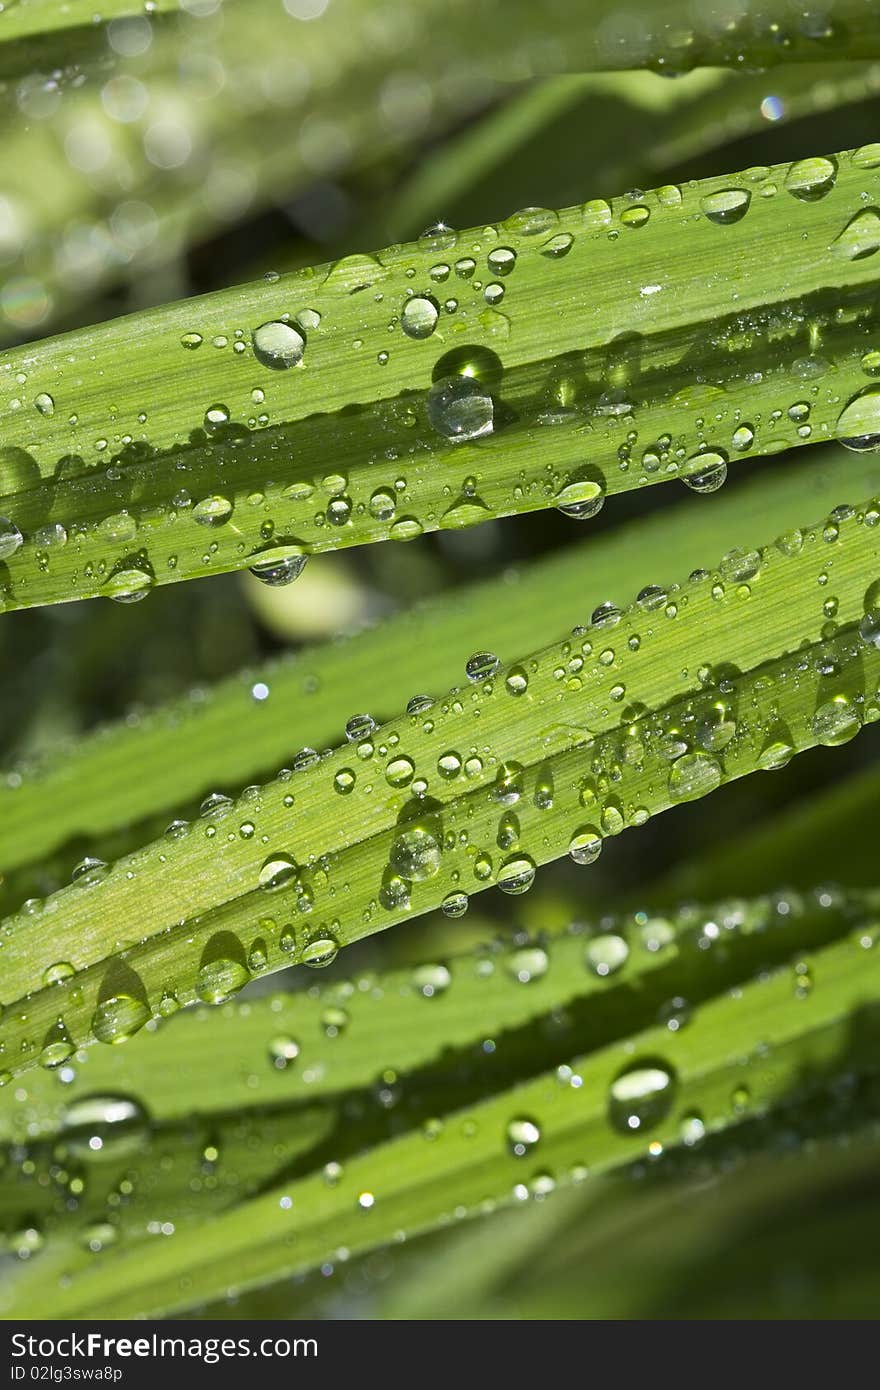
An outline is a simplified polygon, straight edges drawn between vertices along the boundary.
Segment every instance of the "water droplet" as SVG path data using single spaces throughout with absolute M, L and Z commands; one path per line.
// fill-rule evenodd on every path
M 504 892 L 511 895 L 517 895 L 525 893 L 532 885 L 534 881 L 537 867 L 535 863 L 528 855 L 521 854 L 512 857 L 503 863 L 499 869 L 497 877 L 497 886 Z
M 0 561 L 8 559 L 19 549 L 23 542 L 23 537 L 21 531 L 9 518 L 0 516 Z
M 687 801 L 697 799 L 716 789 L 721 784 L 723 773 L 719 762 L 710 753 L 685 753 L 673 763 L 669 773 L 668 786 L 670 797 L 676 801 Z
M 693 456 L 688 460 L 687 469 L 681 480 L 693 491 L 700 494 L 709 494 L 718 490 L 727 479 L 727 460 L 721 452 L 707 450 Z
M 750 425 L 744 424 L 739 426 L 734 432 L 732 438 L 732 444 L 734 448 L 741 452 L 751 447 L 754 441 L 755 436 L 753 428 Z
M 632 229 L 637 229 L 646 225 L 650 218 L 650 209 L 646 206 L 639 204 L 626 207 L 621 211 L 620 218 L 622 225 Z
M 675 1075 L 665 1062 L 644 1061 L 628 1067 L 612 1082 L 609 1093 L 608 1117 L 612 1127 L 618 1132 L 624 1134 L 640 1133 L 653 1128 L 669 1114 L 675 1098 Z
M 45 391 L 37 394 L 34 400 L 34 405 L 38 412 L 45 417 L 51 417 L 55 411 L 55 403 L 53 397 Z
M 546 975 L 549 968 L 549 958 L 545 950 L 539 947 L 532 946 L 518 949 L 513 952 L 509 958 L 507 965 L 509 972 L 518 982 L 526 984 L 539 979 Z
M 799 160 L 792 164 L 784 180 L 784 185 L 787 191 L 800 201 L 814 202 L 826 196 L 834 186 L 837 173 L 836 163 L 829 158 L 818 156 Z
M 484 386 L 471 376 L 456 375 L 444 378 L 433 384 L 426 396 L 426 412 L 429 423 L 438 433 L 455 442 L 477 439 L 492 433 L 494 428 L 494 402 Z
M 154 577 L 151 571 L 138 565 L 129 565 L 112 572 L 103 586 L 103 591 L 106 596 L 116 602 L 124 604 L 130 604 L 141 601 L 149 593 L 155 582 Z
M 588 825 L 576 831 L 571 838 L 568 851 L 570 856 L 575 863 L 583 866 L 591 864 L 599 857 L 602 847 L 602 840 L 598 830 Z
M 517 260 L 517 254 L 512 248 L 504 247 L 497 247 L 487 255 L 487 265 L 490 272 L 496 276 L 507 276 L 513 271 Z
M 880 386 L 872 386 L 866 388 L 847 402 L 838 418 L 836 428 L 841 444 L 852 451 L 861 452 L 880 449 Z
M 119 1160 L 142 1149 L 149 1122 L 148 1113 L 140 1100 L 130 1095 L 109 1093 L 98 1093 L 79 1097 L 63 1109 L 60 1127 L 60 1136 L 67 1150 L 77 1158 L 91 1160 Z
M 439 964 L 426 964 L 417 967 L 414 971 L 412 978 L 415 987 L 425 998 L 431 998 L 443 994 L 450 986 L 452 977 L 447 967 Z
M 880 648 L 880 609 L 872 609 L 865 613 L 858 626 L 859 637 L 865 644 Z
M 838 258 L 849 261 L 861 260 L 875 254 L 880 247 L 880 211 L 874 208 L 866 208 L 855 214 L 847 223 L 840 234 L 831 242 L 830 251 Z
M 182 346 L 189 350 L 194 350 L 201 346 L 203 340 L 202 335 L 196 332 L 189 332 L 182 335 L 180 341 Z
M 239 992 L 251 980 L 251 974 L 244 962 L 230 957 L 219 956 L 202 964 L 196 977 L 196 990 L 200 999 L 209 1004 L 220 1004 Z
M 61 961 L 49 966 L 43 973 L 43 985 L 48 986 L 60 983 L 69 978 L 75 973 L 73 965 L 67 961 Z
M 53 1070 L 60 1066 L 72 1056 L 75 1050 L 75 1046 L 69 1034 L 63 1018 L 59 1017 L 49 1029 L 46 1034 L 41 1047 L 38 1059 L 40 1066 L 46 1069 Z
M 291 761 L 291 766 L 293 771 L 299 773 L 304 771 L 314 766 L 319 762 L 320 756 L 316 749 L 308 747 L 304 747 L 297 752 Z
M 441 845 L 430 827 L 416 824 L 404 827 L 392 843 L 389 860 L 394 871 L 407 881 L 422 881 L 431 877 L 439 871 L 441 860 Z
M 300 1046 L 290 1035 L 279 1035 L 271 1040 L 268 1047 L 269 1060 L 273 1067 L 279 1070 L 284 1070 L 299 1057 Z
M 71 882 L 76 884 L 80 887 L 89 888 L 102 880 L 108 872 L 108 866 L 104 860 L 91 856 L 87 856 L 74 867 L 71 874 Z
M 467 895 L 460 891 L 455 891 L 448 894 L 441 902 L 441 909 L 445 916 L 454 919 L 462 917 L 468 911 L 469 901 Z
M 429 338 L 433 333 L 438 321 L 440 311 L 437 301 L 430 296 L 418 295 L 406 301 L 401 312 L 401 326 L 405 334 L 412 339 L 421 340 Z
M 233 511 L 233 503 L 227 498 L 220 495 L 213 495 L 205 498 L 195 504 L 191 513 L 195 521 L 201 525 L 208 527 L 218 527 L 229 521 Z
M 454 248 L 457 240 L 457 235 L 454 229 L 443 221 L 437 221 L 424 230 L 418 238 L 419 249 L 426 252 L 433 253 L 445 252 Z
M 580 479 L 565 484 L 554 498 L 554 504 L 561 513 L 576 520 L 585 520 L 593 517 L 601 510 L 605 500 L 605 488 L 603 483 L 593 479 Z
M 227 406 L 221 403 L 215 403 L 208 408 L 204 417 L 204 427 L 210 433 L 215 432 L 230 422 L 230 412 Z
M 727 702 L 720 698 L 701 705 L 695 719 L 695 739 L 701 748 L 708 752 L 719 752 L 731 742 L 736 732 L 736 724 L 731 708 Z
M 568 254 L 574 243 L 574 237 L 568 233 L 560 233 L 547 240 L 540 248 L 540 254 L 544 257 L 550 259 L 561 259 Z
M 370 736 L 378 726 L 375 720 L 370 714 L 354 714 L 347 722 L 345 728 L 345 737 L 350 742 L 357 742 Z
M 412 781 L 415 771 L 415 766 L 411 759 L 403 754 L 390 760 L 386 768 L 385 777 L 389 785 L 396 788 L 407 786 Z
M 109 997 L 99 1002 L 92 1017 L 91 1024 L 92 1031 L 99 1042 L 114 1045 L 125 1042 L 145 1025 L 151 1017 L 150 1009 L 144 1000 L 127 994 L 121 993 Z
M 604 978 L 617 972 L 626 963 L 629 953 L 629 948 L 624 938 L 616 934 L 609 933 L 599 935 L 590 940 L 585 951 L 585 961 L 589 969 L 598 976 Z
M 269 321 L 254 329 L 252 336 L 252 344 L 254 355 L 263 366 L 276 370 L 285 370 L 298 365 L 302 360 L 306 344 L 305 336 L 298 328 L 288 322 L 278 321 Z
M 387 522 L 393 519 L 396 509 L 396 502 L 393 494 L 383 488 L 375 490 L 370 499 L 369 509 L 372 516 L 379 521 Z
M 846 743 L 859 732 L 861 725 L 857 710 L 845 695 L 839 694 L 817 708 L 812 718 L 811 727 L 818 742 L 824 746 L 833 747 Z
M 527 207 L 509 216 L 504 223 L 504 227 L 512 233 L 525 237 L 535 236 L 550 231 L 558 221 L 558 214 L 552 210 L 536 207 Z
M 584 222 L 589 230 L 601 230 L 607 228 L 612 222 L 612 209 L 606 200 L 596 199 L 586 203 L 583 208 Z
M 501 663 L 499 658 L 490 652 L 479 652 L 472 655 L 466 662 L 465 670 L 468 681 L 477 683 L 490 679 L 500 668 Z
M 514 696 L 518 696 L 522 695 L 526 692 L 528 685 L 528 674 L 522 666 L 518 665 L 510 668 L 505 679 L 505 687 L 508 693 Z
M 335 960 L 339 950 L 339 945 L 336 939 L 328 933 L 321 933 L 307 942 L 303 948 L 301 958 L 303 963 L 314 968 L 323 968 L 328 966 Z
M 274 891 L 290 884 L 297 878 L 299 872 L 296 863 L 288 853 L 277 852 L 267 857 L 260 870 L 258 880 L 260 887 L 268 891 Z
M 256 553 L 252 558 L 256 561 L 249 568 L 251 575 L 270 587 L 281 587 L 294 582 L 302 573 L 306 565 L 308 557 L 296 545 L 274 545 Z
M 720 225 L 729 225 L 740 221 L 747 213 L 751 199 L 751 193 L 744 189 L 731 187 L 705 194 L 700 201 L 701 209 L 710 222 Z
M 506 1127 L 506 1137 L 509 1150 L 513 1156 L 522 1157 L 528 1154 L 539 1143 L 541 1136 L 541 1131 L 539 1126 L 534 1120 L 523 1117 L 518 1117 L 511 1120 Z

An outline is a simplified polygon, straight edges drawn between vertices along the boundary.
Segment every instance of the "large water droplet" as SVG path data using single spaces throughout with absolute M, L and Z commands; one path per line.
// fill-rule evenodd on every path
M 578 520 L 593 518 L 601 509 L 605 500 L 605 489 L 602 483 L 593 479 L 580 479 L 565 484 L 555 496 L 554 503 L 557 509 L 566 516 Z
M 537 867 L 533 859 L 527 855 L 520 854 L 510 858 L 503 863 L 499 869 L 497 879 L 497 885 L 504 892 L 511 895 L 517 895 L 525 893 L 532 885 L 534 881 Z
M 641 1133 L 656 1126 L 670 1113 L 675 1097 L 675 1074 L 665 1062 L 648 1060 L 629 1066 L 612 1082 L 609 1093 L 608 1117 L 613 1128 L 621 1134 Z
M 53 1070 L 60 1066 L 72 1056 L 75 1050 L 75 1045 L 70 1036 L 63 1018 L 59 1017 L 56 1021 L 48 1030 L 43 1041 L 38 1057 L 39 1065 L 47 1069 Z
M 299 364 L 302 360 L 306 344 L 305 337 L 299 329 L 290 323 L 279 321 L 271 321 L 261 325 L 252 332 L 252 344 L 255 358 L 264 366 L 276 370 L 286 370 Z
M 604 978 L 615 973 L 626 963 L 629 953 L 629 948 L 623 937 L 613 933 L 599 935 L 591 939 L 585 951 L 585 961 L 589 969 L 598 976 Z
M 509 1122 L 506 1128 L 506 1139 L 511 1154 L 516 1157 L 524 1157 L 539 1143 L 541 1136 L 541 1131 L 539 1126 L 534 1120 L 523 1117 L 516 1117 Z
M 67 1149 L 76 1157 L 91 1160 L 120 1159 L 141 1149 L 149 1122 L 149 1116 L 142 1102 L 135 1097 L 122 1094 L 98 1093 L 79 1097 L 63 1110 L 60 1128 L 60 1137 Z
M 417 824 L 404 827 L 392 843 L 389 859 L 392 868 L 403 878 L 409 881 L 422 881 L 431 877 L 439 871 L 441 860 L 441 846 L 437 837 L 429 827 Z
M 472 440 L 491 434 L 494 428 L 494 402 L 485 387 L 478 380 L 468 376 L 456 375 L 439 380 L 431 386 L 426 397 L 426 410 L 428 421 L 438 433 L 455 442 Z
M 304 946 L 301 955 L 301 959 L 303 963 L 313 968 L 324 968 L 328 966 L 335 960 L 339 950 L 339 942 L 328 932 L 322 932 L 309 940 Z
M 709 494 L 718 490 L 727 479 L 727 458 L 719 451 L 707 450 L 691 457 L 688 461 L 682 477 L 683 482 L 693 491 L 700 494 Z
M 858 452 L 871 451 L 880 449 L 880 386 L 870 386 L 852 398 L 844 407 L 838 418 L 836 429 L 841 444 L 851 450 Z
M 250 567 L 250 573 L 263 583 L 271 587 L 285 586 L 296 580 L 304 570 L 308 558 L 296 545 L 274 545 L 253 555 L 254 562 Z
M 751 193 L 744 189 L 731 187 L 705 194 L 700 201 L 701 208 L 708 220 L 719 225 L 729 225 L 740 221 L 748 211 L 751 199 Z
M 19 549 L 23 542 L 22 533 L 12 520 L 6 517 L 0 517 L 0 561 L 8 559 Z
M 260 869 L 258 881 L 260 887 L 268 891 L 274 891 L 292 883 L 298 875 L 298 868 L 292 856 L 283 852 L 276 852 L 267 858 Z
M 826 196 L 832 189 L 836 179 L 837 167 L 835 162 L 825 157 L 817 156 L 799 160 L 792 164 L 785 178 L 784 185 L 787 191 L 800 201 L 814 202 Z
M 97 1040 L 103 1043 L 114 1045 L 125 1042 L 137 1032 L 149 1021 L 151 1014 L 148 1006 L 142 999 L 123 993 L 109 997 L 99 1002 L 92 1017 L 91 1026 Z
M 234 959 L 221 956 L 202 963 L 196 978 L 196 990 L 200 999 L 209 1004 L 218 1004 L 228 999 L 241 990 L 249 981 L 251 977 L 250 972 L 244 962 Z
M 813 733 L 820 744 L 830 747 L 838 746 L 849 741 L 859 732 L 861 725 L 857 710 L 845 695 L 839 694 L 817 708 L 811 720 Z
M 418 295 L 406 301 L 401 312 L 401 326 L 405 334 L 412 339 L 421 340 L 428 338 L 432 335 L 439 319 L 439 306 L 432 296 Z
M 668 786 L 670 797 L 676 801 L 687 801 L 697 799 L 713 791 L 720 785 L 723 774 L 719 762 L 710 753 L 685 753 L 673 763 L 669 773 Z
M 876 253 L 880 246 L 880 212 L 874 207 L 864 209 L 853 216 L 847 223 L 840 234 L 831 242 L 830 249 L 833 254 L 843 260 L 854 261 L 866 258 Z
M 154 576 L 150 570 L 139 565 L 127 565 L 113 571 L 106 581 L 103 587 L 104 594 L 115 602 L 123 604 L 132 604 L 145 598 L 155 583 Z
M 233 503 L 227 498 L 220 495 L 212 495 L 201 500 L 194 505 L 191 513 L 195 521 L 201 525 L 208 527 L 218 527 L 229 521 L 233 511 Z
M 466 675 L 469 681 L 477 683 L 490 679 L 500 668 L 501 662 L 497 656 L 488 652 L 479 652 L 474 654 L 467 660 L 465 668 Z

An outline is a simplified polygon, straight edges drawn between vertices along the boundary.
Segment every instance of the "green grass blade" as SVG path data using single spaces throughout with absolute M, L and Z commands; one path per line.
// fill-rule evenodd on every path
M 842 940 L 815 952 L 809 966 L 763 974 L 695 1010 L 689 1025 L 671 1033 L 664 1023 L 588 1054 L 519 1086 L 451 1113 L 440 1126 L 408 1133 L 348 1159 L 329 1185 L 323 1172 L 290 1178 L 215 1218 L 211 1225 L 92 1261 L 58 1287 L 25 1278 L 6 1295 L 8 1317 L 27 1304 L 31 1317 L 50 1311 L 57 1317 L 159 1315 L 310 1268 L 332 1257 L 342 1244 L 352 1254 L 390 1242 L 397 1233 L 430 1229 L 456 1212 L 470 1214 L 589 1174 L 601 1174 L 651 1152 L 659 1153 L 699 1134 L 720 1132 L 749 1116 L 767 1113 L 786 1099 L 819 1091 L 844 1070 L 857 1073 L 876 1065 L 877 957 L 857 941 Z M 621 1076 L 639 1071 L 627 1099 L 617 1085 Z M 524 1121 L 528 1126 L 524 1143 L 510 1124 Z M 645 1091 L 644 1069 L 649 1069 L 654 1091 Z
M 123 319 L 4 354 L 0 366 L 11 391 L 0 418 L 4 433 L 4 603 L 11 608 L 101 594 L 131 602 L 157 584 L 390 537 L 395 540 L 549 506 L 596 510 L 607 495 L 676 477 L 703 491 L 721 484 L 730 461 L 840 436 L 871 443 L 880 413 L 868 338 L 875 314 L 880 215 L 864 204 L 878 179 L 872 148 L 835 159 L 760 170 L 581 209 L 516 215 L 498 227 L 464 234 L 442 251 L 409 246 Z M 259 345 L 281 334 L 288 346 L 275 371 L 254 358 L 253 334 Z M 508 276 L 490 259 L 499 250 L 518 256 Z
M 49 752 L 36 766 L 11 769 L 0 785 L 0 819 L 8 911 L 37 892 L 33 872 L 14 876 L 14 869 L 38 860 L 44 875 L 48 855 L 73 840 L 63 860 L 62 882 L 84 852 L 101 853 L 100 837 L 149 818 L 187 816 L 207 793 L 269 780 L 300 745 L 322 749 L 339 743 L 347 720 L 355 713 L 351 691 L 380 724 L 395 715 L 415 693 L 435 694 L 454 685 L 471 653 L 475 633 L 507 665 L 541 645 L 551 632 L 568 633 L 605 600 L 623 606 L 634 596 L 633 553 L 639 554 L 639 577 L 656 583 L 711 564 L 720 554 L 792 531 L 805 522 L 820 522 L 837 505 L 880 490 L 880 461 L 872 455 L 846 457 L 841 450 L 805 459 L 793 490 L 788 470 L 763 472 L 721 492 L 696 528 L 689 500 L 501 577 L 423 603 L 360 635 L 270 663 Z
M 569 852 L 582 863 L 596 857 L 604 838 L 757 769 L 773 769 L 808 747 L 843 744 L 880 713 L 875 579 L 880 569 L 880 511 L 872 504 L 841 508 L 822 526 L 789 534 L 762 552 L 736 552 L 679 587 L 647 589 L 626 612 L 598 610 L 592 626 L 498 674 L 481 661 L 470 685 L 323 758 L 307 749 L 277 781 L 205 807 L 201 820 L 111 866 L 87 865 L 69 888 L 9 919 L 5 926 L 4 977 L 8 1005 L 2 1031 L 10 1070 L 63 1061 L 90 1038 L 120 1041 L 158 1014 L 200 998 L 218 1003 L 257 974 L 295 962 L 325 964 L 342 945 L 440 905 L 461 911 L 470 895 L 496 884 L 514 895 L 529 888 L 537 866 Z

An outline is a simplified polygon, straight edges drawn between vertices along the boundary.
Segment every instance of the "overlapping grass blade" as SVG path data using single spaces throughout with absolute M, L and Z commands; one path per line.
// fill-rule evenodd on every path
M 3 972 L 9 1007 L 1 1026 L 10 1070 L 61 1062 L 88 1039 L 122 1041 L 150 1018 L 199 998 L 218 1003 L 256 975 L 298 961 L 321 965 L 334 957 L 340 946 L 442 904 L 452 916 L 466 909 L 469 895 L 496 884 L 512 895 L 529 889 L 539 865 L 569 852 L 581 864 L 596 858 L 604 838 L 757 769 L 777 769 L 805 747 L 843 744 L 879 714 L 876 579 L 880 565 L 880 510 L 873 502 L 840 508 L 821 526 L 787 534 L 765 551 L 735 551 L 680 586 L 650 586 L 624 614 L 609 604 L 569 638 L 502 671 L 489 653 L 472 661 L 470 684 L 323 757 L 308 749 L 272 784 L 207 804 L 200 819 L 109 867 L 86 862 L 69 888 L 7 920 Z
M 670 1030 L 665 1021 L 595 1048 L 510 1089 L 444 1110 L 442 1094 L 421 1092 L 410 1121 L 434 1119 L 335 1163 L 344 1143 L 340 1131 L 318 1153 L 333 1169 L 308 1172 L 294 1166 L 263 1193 L 219 1213 L 209 1227 L 181 1227 L 171 1240 L 138 1242 L 101 1257 L 61 1257 L 78 1275 L 50 1289 L 27 1270 L 6 1295 L 9 1315 L 29 1299 L 32 1316 L 51 1297 L 55 1316 L 84 1317 L 100 1307 L 104 1316 L 158 1315 L 332 1260 L 341 1244 L 352 1254 L 393 1240 L 397 1232 L 416 1233 L 463 1213 L 471 1213 L 633 1161 L 636 1157 L 696 1139 L 766 1113 L 785 1100 L 821 1091 L 844 1070 L 854 1074 L 875 1068 L 877 976 L 871 934 L 856 926 L 856 932 L 815 950 L 807 961 L 755 976 L 695 1007 L 685 1026 Z M 711 952 L 724 925 L 712 920 L 706 943 Z M 422 1006 L 442 1008 L 442 998 Z
M 880 406 L 869 347 L 875 312 L 880 216 L 870 203 L 878 175 L 873 146 L 839 158 L 810 160 L 563 212 L 527 210 L 502 224 L 459 236 L 443 231 L 421 243 L 158 310 L 5 353 L 0 368 L 16 392 L 0 415 L 5 437 L 2 601 L 10 608 L 100 594 L 132 602 L 155 585 L 231 568 L 261 566 L 275 574 L 309 552 L 383 539 L 411 540 L 428 529 L 468 527 L 496 516 L 554 506 L 588 517 L 614 492 L 679 477 L 701 492 L 720 486 L 730 461 L 840 436 L 867 447 L 876 435 Z
M 82 853 L 101 854 L 101 836 L 158 817 L 190 816 L 199 800 L 214 790 L 229 791 L 272 778 L 302 745 L 322 749 L 339 743 L 356 702 L 382 724 L 417 694 L 436 695 L 459 681 L 476 638 L 508 665 L 543 643 L 552 632 L 564 634 L 583 622 L 605 600 L 623 606 L 634 597 L 633 553 L 638 553 L 640 581 L 658 583 L 713 563 L 721 554 L 791 532 L 806 521 L 819 523 L 837 506 L 880 491 L 880 462 L 873 455 L 849 456 L 840 451 L 808 457 L 798 467 L 796 489 L 787 471 L 761 473 L 719 494 L 694 527 L 693 503 L 688 500 L 511 573 L 417 605 L 370 631 L 265 665 L 54 750 L 35 766 L 11 769 L 1 786 L 2 868 L 7 877 L 4 899 L 9 911 L 38 891 L 35 872 L 13 875 L 15 868 L 37 862 L 45 876 L 48 855 L 72 841 L 74 846 L 61 861 L 62 883 Z

